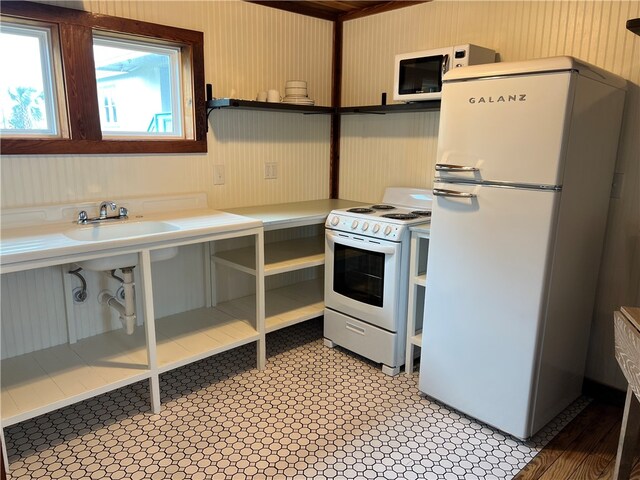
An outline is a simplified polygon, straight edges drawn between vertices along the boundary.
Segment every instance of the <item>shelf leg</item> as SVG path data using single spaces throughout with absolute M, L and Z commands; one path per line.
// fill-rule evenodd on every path
M 156 332 L 155 327 L 155 316 L 154 312 L 150 253 L 148 250 L 144 250 L 139 253 L 139 262 L 141 269 L 141 287 L 140 291 L 142 298 L 144 321 L 146 338 L 148 366 L 151 372 L 150 383 L 151 407 L 154 414 L 160 413 L 161 408 L 159 382 L 159 376 L 157 366 Z
M 209 308 L 213 306 L 212 271 L 211 246 L 210 248 L 211 242 L 203 242 L 204 268 L 204 275 L 205 303 L 205 307 Z
M 413 345 L 409 342 L 407 342 L 406 350 L 405 367 L 405 374 L 410 376 L 413 372 L 414 365 L 413 364 Z
M 255 236 L 256 274 L 256 328 L 260 336 L 257 342 L 257 368 L 262 371 L 266 366 L 266 345 L 265 322 L 265 289 L 264 266 L 264 231 L 261 229 Z

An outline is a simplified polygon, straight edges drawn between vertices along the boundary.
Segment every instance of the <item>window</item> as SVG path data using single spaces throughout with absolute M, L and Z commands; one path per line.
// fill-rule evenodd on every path
M 93 48 L 98 95 L 103 107 L 101 118 L 101 128 L 103 135 L 117 136 L 154 137 L 182 137 L 182 107 L 180 101 L 181 84 L 180 73 L 180 49 L 175 47 L 153 45 L 127 40 L 107 38 L 94 34 Z M 116 105 L 115 98 L 119 99 Z
M 59 131 L 56 110 L 56 99 L 52 73 L 51 54 L 51 36 L 50 29 L 36 26 L 15 24 L 1 24 L 0 29 L 0 60 L 3 67 L 3 73 L 0 77 L 0 128 L 3 135 L 56 136 Z
M 0 131 L 3 154 L 116 153 L 179 153 L 206 152 L 203 35 L 199 32 L 36 3 L 17 1 L 2 1 L 0 53 L 4 73 L 0 77 Z M 9 69 L 4 66 L 18 64 L 21 68 Z

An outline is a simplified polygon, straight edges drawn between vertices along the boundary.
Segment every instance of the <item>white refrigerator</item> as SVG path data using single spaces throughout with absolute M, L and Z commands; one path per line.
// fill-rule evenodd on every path
M 580 395 L 626 87 L 624 79 L 567 56 L 529 61 L 482 65 L 452 70 L 445 78 L 442 100 L 422 336 L 419 387 L 426 395 L 521 439 L 530 437 Z

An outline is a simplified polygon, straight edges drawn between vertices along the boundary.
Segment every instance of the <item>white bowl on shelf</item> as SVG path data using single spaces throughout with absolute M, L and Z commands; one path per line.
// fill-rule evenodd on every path
M 285 90 L 285 95 L 293 97 L 294 96 L 299 96 L 306 97 L 307 95 L 307 89 L 303 88 L 287 87 Z
M 307 88 L 307 83 L 306 81 L 294 80 L 289 80 L 288 82 L 287 80 L 285 87 L 288 88 Z

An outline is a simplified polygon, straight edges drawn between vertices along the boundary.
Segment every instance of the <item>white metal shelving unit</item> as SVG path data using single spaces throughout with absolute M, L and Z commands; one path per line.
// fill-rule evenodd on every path
M 120 329 L 92 336 L 73 343 L 68 343 L 1 360 L 1 427 L 5 427 L 142 380 L 149 380 L 152 412 L 160 412 L 160 395 L 159 374 L 221 352 L 256 341 L 258 368 L 264 368 L 266 357 L 263 290 L 265 277 L 260 273 L 256 278 L 256 294 L 250 299 L 243 299 L 189 311 L 157 319 L 154 314 L 150 250 L 168 245 L 158 244 L 148 248 L 142 248 L 138 251 L 140 278 L 136 293 L 141 296 L 143 309 L 137 314 L 145 319 L 143 325 L 137 327 L 131 336 Z M 205 245 L 205 253 L 209 248 L 209 243 L 224 239 L 253 236 L 255 240 L 252 262 L 259 265 L 263 264 L 263 229 L 259 227 L 232 232 L 225 232 L 170 242 L 171 247 L 197 243 Z M 44 266 L 64 265 L 73 261 L 73 257 L 64 257 L 64 264 L 54 259 L 46 262 Z M 40 268 L 44 262 L 39 261 L 33 266 L 27 264 L 19 269 Z
M 159 375 L 164 372 L 255 341 L 257 350 L 257 367 L 262 370 L 266 363 L 266 333 L 323 315 L 323 276 L 265 291 L 265 277 L 322 266 L 324 262 L 324 235 L 264 244 L 264 231 L 323 224 L 328 213 L 333 209 L 357 206 L 361 203 L 338 200 L 321 200 L 307 202 L 235 209 L 230 212 L 262 220 L 264 227 L 254 227 L 157 243 L 125 251 L 138 254 L 138 283 L 135 291 L 141 297 L 142 309 L 137 315 L 145 320 L 129 337 L 120 329 L 69 343 L 2 360 L 1 393 L 1 427 L 5 427 L 136 382 L 149 379 L 152 412 L 158 413 L 161 407 Z M 150 253 L 153 249 L 201 243 L 205 254 L 205 291 L 205 307 L 156 319 L 154 311 Z M 213 283 L 212 267 L 216 262 L 254 276 L 256 293 L 217 304 Z M 3 273 L 68 264 L 85 258 L 96 258 L 121 253 L 117 251 L 108 253 L 68 255 L 63 258 L 38 260 L 3 269 Z M 216 241 L 253 237 L 253 246 L 211 253 Z
M 408 305 L 406 350 L 405 365 L 405 373 L 409 375 L 413 373 L 414 360 L 415 356 L 415 347 L 420 347 L 422 343 L 422 323 L 424 304 L 424 295 L 426 287 L 426 272 L 428 249 L 430 230 L 430 224 L 422 224 L 410 228 L 411 234 Z
M 265 332 L 267 333 L 324 315 L 324 285 L 323 274 L 317 278 L 270 290 L 264 291 L 265 305 Z M 228 210 L 228 212 L 262 220 L 265 232 L 316 225 L 322 225 L 331 210 L 362 205 L 358 202 L 331 199 L 241 208 Z M 324 247 L 325 243 L 323 229 L 320 234 L 302 238 L 265 243 L 264 248 L 264 263 L 262 270 L 265 277 L 323 266 L 325 255 Z M 254 275 L 259 271 L 250 254 L 251 246 L 215 253 L 212 257 L 213 262 Z M 231 301 L 230 305 L 240 302 L 251 302 L 252 296 Z
M 254 259 L 250 254 L 252 247 L 247 247 L 215 253 L 211 258 L 215 262 L 254 275 L 271 276 L 324 265 L 324 236 L 314 236 L 264 244 L 264 265 L 256 267 Z M 322 279 L 315 279 L 263 292 L 265 299 L 265 329 L 266 333 L 323 315 L 324 301 Z M 250 295 L 224 303 L 219 308 L 223 310 L 240 309 L 254 301 L 254 296 Z

